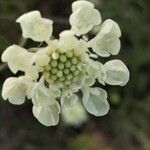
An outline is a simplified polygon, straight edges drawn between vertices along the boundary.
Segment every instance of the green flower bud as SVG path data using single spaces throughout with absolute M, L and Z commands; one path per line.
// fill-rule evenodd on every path
M 72 72 L 76 71 L 77 67 L 74 65 L 73 64 L 70 68 L 71 72 Z
M 71 80 L 73 77 L 73 75 L 72 74 L 68 74 L 66 77 L 67 80 Z
M 71 65 L 71 63 L 68 59 L 65 64 L 65 65 L 68 69 Z
M 62 71 L 58 71 L 57 73 L 57 77 L 59 77 L 59 78 L 63 76 L 63 72 Z
M 65 75 L 69 74 L 70 70 L 69 72 L 69 69 L 65 68 L 67 69 L 64 69 L 63 71 Z
M 52 60 L 50 63 L 52 67 L 56 67 L 58 63 L 57 62 L 56 60 Z
M 62 70 L 63 68 L 64 70 L 64 66 L 65 67 L 63 63 L 60 62 L 58 65 L 58 69 Z
M 78 59 L 75 57 L 74 56 L 71 60 L 72 64 L 77 64 L 78 63 Z
M 73 57 L 73 51 L 67 51 L 66 54 L 67 57 L 69 58 Z
M 60 55 L 60 60 L 61 62 L 65 62 L 67 59 L 68 58 L 64 55 Z
M 60 76 L 59 81 L 65 81 L 65 77 L 61 77 Z
M 52 74 L 56 74 L 58 70 L 56 68 L 52 68 L 51 71 Z

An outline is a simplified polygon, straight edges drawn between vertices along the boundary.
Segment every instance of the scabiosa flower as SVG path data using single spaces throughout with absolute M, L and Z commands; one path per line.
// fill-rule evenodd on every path
M 24 38 L 30 38 L 35 41 L 46 42 L 47 46 L 39 48 L 34 48 L 34 52 L 29 51 L 17 45 L 13 45 L 7 48 L 2 55 L 2 61 L 7 62 L 9 67 L 14 74 L 21 70 L 24 74 L 19 77 L 9 77 L 4 83 L 2 91 L 2 97 L 13 104 L 19 105 L 24 103 L 26 97 L 32 101 L 33 105 L 33 114 L 44 126 L 53 126 L 58 124 L 59 120 L 59 114 L 67 107 L 72 107 L 78 103 L 78 92 L 82 91 L 83 95 L 82 100 L 84 106 L 88 112 L 96 116 L 102 116 L 108 113 L 109 108 L 109 104 L 107 101 L 107 94 L 105 90 L 99 87 L 92 87 L 97 79 L 103 85 L 107 84 L 124 86 L 129 81 L 129 71 L 123 62 L 117 59 L 109 61 L 104 64 L 96 60 L 97 56 L 107 57 L 111 55 L 115 55 L 119 53 L 120 47 L 120 40 L 121 32 L 117 23 L 109 18 L 101 24 L 101 15 L 91 2 L 85 1 L 77 1 L 72 4 L 72 10 L 73 12 L 70 17 L 71 29 L 64 31 L 59 35 L 59 39 L 52 39 L 52 21 L 48 19 L 42 18 L 39 11 L 32 11 L 21 16 L 17 21 L 21 26 Z M 101 25 L 100 32 L 92 39 L 88 40 L 83 37 L 96 25 Z

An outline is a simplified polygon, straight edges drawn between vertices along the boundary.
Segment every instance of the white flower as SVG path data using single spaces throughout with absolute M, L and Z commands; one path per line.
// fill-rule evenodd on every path
M 120 41 L 119 37 L 121 36 L 121 32 L 119 27 L 117 23 L 114 21 L 110 19 L 106 20 L 101 26 L 101 30 L 100 31 L 95 38 L 94 38 L 90 41 L 89 42 L 89 47 L 92 47 L 93 51 L 98 54 L 98 55 L 103 57 L 107 57 L 111 55 L 117 55 L 119 52 L 121 45 L 120 46 Z
M 109 19 L 102 24 L 100 28 L 100 32 L 92 39 L 85 38 L 84 36 L 77 37 L 77 36 L 88 33 L 95 25 L 100 25 L 101 19 L 99 12 L 95 9 L 93 3 L 86 1 L 78 1 L 73 3 L 72 8 L 73 12 L 70 18 L 71 30 L 66 30 L 60 33 L 59 38 L 57 39 L 50 40 L 52 29 L 52 21 L 42 18 L 40 13 L 37 11 L 33 11 L 23 15 L 17 20 L 21 25 L 23 32 L 23 36 L 38 41 L 47 41 L 47 46 L 40 48 L 31 48 L 29 53 L 27 50 L 16 45 L 13 45 L 7 48 L 2 55 L 2 61 L 7 63 L 13 73 L 17 73 L 17 71 L 22 71 L 24 75 L 18 78 L 12 77 L 7 79 L 4 83 L 2 91 L 2 96 L 4 100 L 8 99 L 13 104 L 20 104 L 24 103 L 26 95 L 32 101 L 33 105 L 33 114 L 39 122 L 46 126 L 53 126 L 58 124 L 60 110 L 61 108 L 65 123 L 78 125 L 86 120 L 86 114 L 81 105 L 78 96 L 80 90 L 83 94 L 82 102 L 88 112 L 96 116 L 104 116 L 109 110 L 109 104 L 107 101 L 107 92 L 101 88 L 96 87 L 92 87 L 96 81 L 103 85 L 107 84 L 124 86 L 129 80 L 129 72 L 124 63 L 119 60 L 112 60 L 107 62 L 103 65 L 98 59 L 98 55 L 105 57 L 112 55 L 116 55 L 119 51 L 120 47 L 120 40 L 121 32 L 117 23 Z
M 104 66 L 106 70 L 106 78 L 105 82 L 111 85 L 118 85 L 123 86 L 128 82 L 129 78 L 129 72 L 127 68 L 123 62 L 119 60 L 111 60 L 113 61 L 109 61 L 104 64 Z
M 75 104 L 70 107 L 68 107 L 62 108 L 62 113 L 63 119 L 66 125 L 77 126 L 79 126 L 83 123 L 87 121 L 87 118 L 88 120 L 87 114 L 85 110 L 79 101 L 78 100 Z
M 89 3 L 91 2 L 85 1 L 77 1 L 75 2 L 74 2 L 72 6 L 73 10 L 73 12 L 71 16 L 70 17 L 70 23 L 72 27 L 71 29 L 73 30 L 76 35 L 80 36 L 80 35 L 88 33 L 95 25 L 99 25 L 101 22 L 101 16 L 98 10 L 94 9 L 93 4 Z
M 52 32 L 52 23 L 53 23 L 52 21 L 48 19 L 42 18 L 40 12 L 38 11 L 34 11 L 27 13 L 18 18 L 16 22 L 20 23 L 21 25 L 21 26 L 23 33 L 23 37 L 28 38 L 30 38 L 35 41 L 48 41 L 51 36 Z

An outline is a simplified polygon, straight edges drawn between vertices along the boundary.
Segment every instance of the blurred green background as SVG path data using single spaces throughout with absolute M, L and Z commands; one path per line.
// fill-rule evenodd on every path
M 65 126 L 61 120 L 58 126 L 48 128 L 40 124 L 32 115 L 32 106 L 29 100 L 21 106 L 15 106 L 6 101 L 0 100 L 0 150 L 150 150 L 150 89 L 150 47 L 149 43 L 150 41 L 149 37 L 150 31 L 150 17 L 149 12 L 150 0 L 91 0 L 100 11 L 104 20 L 108 18 L 114 19 L 120 26 L 122 31 L 122 35 L 121 39 L 122 45 L 121 51 L 119 55 L 110 57 L 109 59 L 118 58 L 125 62 L 130 71 L 131 75 L 129 83 L 124 87 L 104 87 L 108 92 L 109 98 L 108 98 L 111 108 L 109 112 L 106 116 L 97 118 L 89 114 L 89 120 L 80 127 L 73 127 Z M 70 28 L 68 18 L 71 12 L 71 6 L 72 0 L 0 0 L 0 54 L 10 45 L 14 43 L 18 44 L 21 39 L 21 30 L 19 25 L 15 21 L 21 14 L 35 9 L 41 11 L 42 16 L 54 20 L 54 36 L 57 37 L 62 30 Z M 5 79 L 10 76 L 14 76 L 9 70 L 8 68 L 2 68 L 2 64 L 0 61 L 0 90 Z M 34 45 L 29 39 L 25 47 L 32 46 Z M 108 59 L 104 58 L 105 62 Z

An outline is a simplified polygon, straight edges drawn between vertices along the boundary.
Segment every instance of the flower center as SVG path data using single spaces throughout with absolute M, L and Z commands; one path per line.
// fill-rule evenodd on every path
M 80 73 L 80 71 L 77 66 L 81 63 L 80 59 L 77 55 L 76 57 L 73 50 L 72 50 L 62 53 L 61 54 L 58 50 L 54 52 L 50 55 L 50 60 L 49 65 L 44 69 L 46 69 L 45 73 L 46 81 L 49 82 L 61 82 L 65 84 L 63 85 L 70 85 L 76 78 Z

